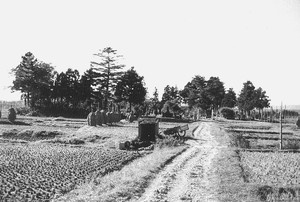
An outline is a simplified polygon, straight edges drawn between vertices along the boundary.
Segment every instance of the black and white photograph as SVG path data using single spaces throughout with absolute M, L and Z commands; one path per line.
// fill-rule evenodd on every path
M 300 0 L 294 0 L 98 0 L 0 0 L 0 202 L 194 202 L 300 202 L 300 94 L 299 89 L 300 71 Z

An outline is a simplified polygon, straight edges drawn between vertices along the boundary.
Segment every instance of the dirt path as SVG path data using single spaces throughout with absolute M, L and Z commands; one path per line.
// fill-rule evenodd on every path
M 137 201 L 218 201 L 214 196 L 216 188 L 215 185 L 216 177 L 214 173 L 209 171 L 212 170 L 212 161 L 219 151 L 219 146 L 213 135 L 211 133 L 211 128 L 213 123 L 206 122 L 202 122 L 194 133 L 196 140 L 190 140 L 188 142 L 191 146 L 188 150 L 178 157 L 162 171 L 158 175 L 146 190 L 142 197 Z

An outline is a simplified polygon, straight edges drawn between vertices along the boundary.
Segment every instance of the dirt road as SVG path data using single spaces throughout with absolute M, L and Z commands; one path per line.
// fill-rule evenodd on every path
M 218 153 L 220 146 L 211 133 L 211 128 L 214 123 L 202 122 L 194 133 L 196 140 L 189 140 L 188 142 L 191 146 L 188 150 L 178 157 L 171 163 L 162 170 L 146 190 L 142 197 L 137 201 L 218 201 L 214 196 L 216 190 L 215 183 L 217 176 L 215 176 L 214 172 L 210 172 L 212 169 L 212 162 Z

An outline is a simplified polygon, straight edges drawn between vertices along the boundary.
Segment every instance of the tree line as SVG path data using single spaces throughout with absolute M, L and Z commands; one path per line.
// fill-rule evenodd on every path
M 11 70 L 15 78 L 13 82 L 12 91 L 21 91 L 21 99 L 24 100 L 25 106 L 29 106 L 32 110 L 36 110 L 45 115 L 52 116 L 57 116 L 61 115 L 75 117 L 86 117 L 92 107 L 98 107 L 103 109 L 112 110 L 119 107 L 116 104 L 128 103 L 133 104 L 143 104 L 147 91 L 145 87 L 144 78 L 137 73 L 133 67 L 127 71 L 123 71 L 124 65 L 118 63 L 118 58 L 122 57 L 114 49 L 107 47 L 99 51 L 95 56 L 95 61 L 92 61 L 90 68 L 80 75 L 78 70 L 69 68 L 66 72 L 58 73 L 51 64 L 40 61 L 30 52 L 24 55 L 19 65 Z
M 256 108 L 260 113 L 264 108 L 268 108 L 270 105 L 270 100 L 265 91 L 260 87 L 256 89 L 251 81 L 248 81 L 244 83 L 240 93 L 238 96 L 237 96 L 232 87 L 225 91 L 224 83 L 217 77 L 211 77 L 207 80 L 202 76 L 196 75 L 191 81 L 186 84 L 182 90 L 179 90 L 175 87 L 167 86 L 164 90 L 161 102 L 163 106 L 161 110 L 166 111 L 166 108 L 170 109 L 174 112 L 181 110 L 179 107 L 180 103 L 185 103 L 191 109 L 200 109 L 203 115 L 210 115 L 212 111 L 216 112 L 221 108 L 227 107 L 232 108 L 237 107 L 241 114 L 246 116 L 250 116 L 250 112 Z
M 177 115 L 183 112 L 183 103 L 190 110 L 195 109 L 199 109 L 205 114 L 209 114 L 212 110 L 216 111 L 222 107 L 237 107 L 242 114 L 249 115 L 251 110 L 256 109 L 260 111 L 270 106 L 270 101 L 265 91 L 261 88 L 255 88 L 251 81 L 244 82 L 244 84 L 238 97 L 232 88 L 226 90 L 222 81 L 217 77 L 210 77 L 207 81 L 204 77 L 197 75 L 180 90 L 176 87 L 167 85 L 164 90 L 161 100 L 159 99 L 158 92 L 156 88 L 152 97 L 146 99 L 147 91 L 144 81 L 144 77 L 139 75 L 133 67 L 124 72 L 125 65 L 119 64 L 119 60 L 122 56 L 109 46 L 94 54 L 95 60 L 91 62 L 91 66 L 81 76 L 77 70 L 69 68 L 66 72 L 57 72 L 51 64 L 40 61 L 30 52 L 24 55 L 19 65 L 11 70 L 15 78 L 11 89 L 14 91 L 20 91 L 26 106 L 38 111 L 45 115 L 58 116 L 86 117 L 92 107 L 97 107 L 108 110 L 119 110 L 126 107 L 129 111 L 133 110 L 142 114 L 162 114 L 165 116 L 172 116 Z

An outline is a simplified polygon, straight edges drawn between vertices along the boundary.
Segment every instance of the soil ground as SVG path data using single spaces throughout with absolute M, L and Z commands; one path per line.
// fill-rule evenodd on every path
M 256 186 L 245 181 L 239 155 L 236 151 L 238 148 L 232 147 L 231 142 L 230 135 L 227 131 L 228 127 L 235 131 L 243 126 L 243 130 L 253 132 L 255 127 L 260 130 L 260 134 L 266 130 L 278 131 L 277 124 L 274 129 L 272 124 L 251 122 L 225 121 L 216 121 L 201 120 L 200 122 L 196 122 L 189 124 L 189 136 L 185 142 L 188 145 L 186 149 L 171 160 L 166 158 L 162 167 L 159 162 L 158 165 L 143 176 L 135 178 L 136 182 L 144 180 L 143 187 L 137 190 L 136 197 L 126 198 L 125 201 L 215 201 L 247 201 L 251 202 L 260 201 L 255 193 Z M 3 124 L 0 129 L 0 133 L 14 129 L 21 131 L 26 129 L 37 130 L 57 130 L 63 132 L 66 137 L 83 139 L 86 143 L 81 147 L 92 147 L 90 146 L 118 149 L 118 142 L 132 139 L 138 136 L 138 127 L 136 122 L 132 123 L 119 123 L 113 126 L 91 127 L 86 125 L 86 120 L 55 118 L 38 119 L 22 117 L 21 121 L 29 125 L 15 125 Z M 101 200 L 100 191 L 93 191 L 94 200 L 86 197 L 82 200 L 75 199 L 71 201 L 109 201 L 111 200 Z M 160 123 L 160 130 L 176 126 L 182 124 L 172 123 Z M 297 136 L 300 133 L 292 125 L 284 128 L 285 132 L 291 132 Z M 121 171 L 128 166 L 137 165 L 134 161 L 124 166 Z M 115 197 L 121 196 L 118 201 L 124 201 L 120 193 L 116 192 Z M 92 195 L 92 191 L 86 190 L 85 195 Z M 147 155 L 136 160 L 141 162 Z M 97 184 L 93 184 L 92 188 L 97 190 Z M 150 164 L 155 161 L 152 159 L 146 162 Z M 190 137 L 191 133 L 194 137 Z M 158 155 L 163 155 L 158 152 Z
M 211 179 L 216 177 L 210 172 L 212 164 L 212 160 L 218 152 L 218 145 L 211 133 L 211 123 L 200 123 L 200 125 L 194 132 L 196 140 L 189 140 L 188 144 L 192 145 L 188 150 L 178 157 L 161 172 L 146 190 L 143 196 L 137 201 L 179 201 L 184 200 L 188 201 L 192 200 L 195 201 L 214 200 L 214 188 Z
M 146 189 L 143 195 L 137 201 L 259 201 L 255 195 L 251 194 L 252 187 L 245 184 L 242 178 L 242 171 L 239 165 L 239 160 L 234 150 L 230 145 L 230 140 L 228 134 L 215 122 L 201 122 L 198 127 L 194 132 L 195 139 L 187 141 L 190 146 L 185 152 L 177 157 L 161 171 Z

